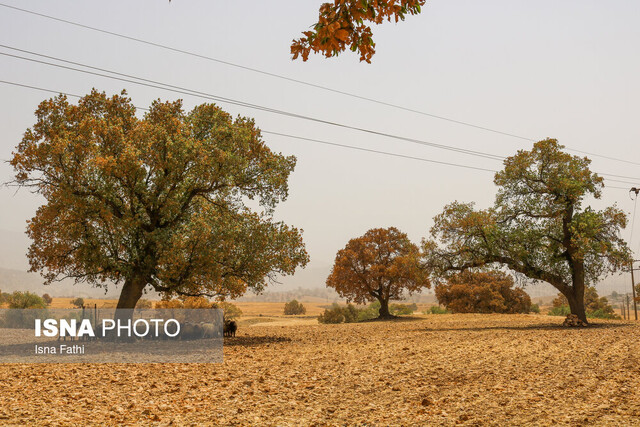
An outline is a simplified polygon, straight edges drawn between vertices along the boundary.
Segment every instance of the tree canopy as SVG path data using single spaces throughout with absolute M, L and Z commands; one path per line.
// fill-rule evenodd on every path
M 436 218 L 431 233 L 433 238 L 423 244 L 427 264 L 440 276 L 467 269 L 489 265 L 505 266 L 531 279 L 550 283 L 566 297 L 572 312 L 585 322 L 584 295 L 586 285 L 594 284 L 601 276 L 623 269 L 630 261 L 629 249 L 619 233 L 627 224 L 627 216 L 614 205 L 598 212 L 589 206 L 583 207 L 584 197 L 600 198 L 604 180 L 589 170 L 590 159 L 565 154 L 562 147 L 554 138 L 536 142 L 530 151 L 521 150 L 515 155 L 506 159 L 504 169 L 496 174 L 494 182 L 499 188 L 493 208 L 476 211 L 472 203 L 451 202 Z
M 327 286 L 334 288 L 340 296 L 358 304 L 363 304 L 368 301 L 380 301 L 379 318 L 391 317 L 389 310 L 389 300 L 401 299 L 405 290 L 409 293 L 417 292 L 424 288 L 429 287 L 430 283 L 424 270 L 420 268 L 419 262 L 420 254 L 418 246 L 412 243 L 405 234 L 394 227 L 384 229 L 380 228 L 368 230 L 363 236 L 349 240 L 345 248 L 338 251 L 335 262 L 327 281 Z
M 352 51 L 360 53 L 360 60 L 370 63 L 375 50 L 375 45 L 371 28 L 367 23 L 380 24 L 385 21 L 395 21 L 404 20 L 407 14 L 414 15 L 419 13 L 426 0 L 334 0 L 334 3 L 324 3 L 320 6 L 318 22 L 313 25 L 311 30 L 303 32 L 303 37 L 292 41 L 291 50 L 294 60 L 301 56 L 304 62 L 308 59 L 310 52 L 320 53 L 327 57 L 336 56 L 348 48 Z
M 42 272 L 48 283 L 67 277 L 105 288 L 111 281 L 122 285 L 118 308 L 134 308 L 146 285 L 166 295 L 237 297 L 250 288 L 258 292 L 277 274 L 293 274 L 296 267 L 305 265 L 308 260 L 300 230 L 272 220 L 273 208 L 288 195 L 287 181 L 297 159 L 272 152 L 265 144 L 253 120 L 243 117 L 233 118 L 214 104 L 202 104 L 186 114 L 180 102 L 153 102 L 148 112 L 140 119 L 125 92 L 111 97 L 94 90 L 73 105 L 62 95 L 42 102 L 37 109 L 35 126 L 27 130 L 11 161 L 16 173 L 16 183 L 42 195 L 46 201 L 29 223 L 27 233 L 34 240 L 29 250 L 30 270 Z M 247 200 L 256 200 L 261 208 L 255 211 L 245 205 Z

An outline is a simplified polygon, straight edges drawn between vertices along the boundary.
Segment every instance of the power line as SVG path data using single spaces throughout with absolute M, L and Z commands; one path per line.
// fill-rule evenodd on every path
M 409 159 L 443 165 L 488 172 L 498 172 L 497 170 L 460 164 L 435 160 L 426 158 L 405 155 L 360 147 L 309 138 L 261 129 L 261 133 L 269 134 L 316 143 L 332 146 L 346 148 L 361 151 L 401 158 Z M 48 89 L 35 86 L 0 80 L 1 83 L 26 88 L 51 93 L 55 93 L 77 98 L 82 98 L 82 96 L 76 94 Z M 147 111 L 150 109 L 137 106 L 134 108 Z
M 210 56 L 154 42 L 91 26 L 14 6 L 0 3 L 0 6 L 21 12 L 66 24 L 116 37 L 166 50 L 233 67 L 302 85 L 381 105 L 465 126 L 536 143 L 536 139 L 467 122 L 410 108 L 396 104 L 372 98 L 314 83 L 255 68 L 223 60 Z M 615 161 L 636 165 L 640 165 L 640 163 L 624 159 L 599 154 L 569 147 L 565 147 L 567 150 Z
M 321 140 L 275 132 L 261 130 L 262 133 L 274 135 L 317 143 L 332 146 L 379 154 L 408 159 L 432 163 L 469 169 L 490 172 L 498 172 L 498 170 L 472 166 L 440 161 L 418 157 L 411 156 L 365 148 Z
M 357 131 L 426 146 L 499 161 L 504 160 L 504 157 L 487 153 L 411 138 L 344 124 L 294 113 L 237 100 L 230 98 L 151 80 L 78 63 L 73 64 L 87 68 L 99 70 L 113 75 L 104 74 L 31 58 L 0 52 L 0 55 L 59 68 L 139 85 L 197 97 L 272 113 L 328 125 Z M 65 60 L 52 57 L 47 57 L 62 62 L 70 62 Z
M 474 170 L 488 172 L 498 172 L 497 170 L 454 163 L 441 161 L 420 157 L 411 156 L 349 145 L 316 139 L 260 129 L 262 133 L 268 134 L 309 142 L 366 152 L 413 160 L 443 165 Z M 36 86 L 1 80 L 0 83 L 50 93 L 60 94 L 76 98 L 82 98 L 81 95 L 49 89 L 43 88 Z M 628 190 L 628 187 L 606 186 L 605 188 Z M 140 110 L 149 111 L 149 108 L 139 107 L 134 107 Z
M 220 102 L 247 107 L 273 113 L 317 122 L 392 138 L 408 142 L 485 158 L 502 161 L 506 157 L 497 155 L 440 144 L 380 132 L 301 115 L 232 99 L 204 92 L 186 88 L 136 76 L 89 65 L 60 58 L 0 44 L 1 47 L 29 54 L 108 73 L 122 77 L 117 77 L 47 62 L 1 52 L 2 55 L 51 66 L 122 81 L 183 94 L 200 97 Z M 615 178 L 624 178 L 636 180 L 640 179 L 633 177 L 602 173 L 603 176 L 611 176 Z M 611 181 L 623 183 L 634 184 L 633 182 L 605 178 Z M 130 79 L 140 80 L 141 82 L 135 81 Z
M 130 36 L 67 20 L 25 9 L 1 3 L 0 6 L 63 23 L 132 41 L 186 55 L 257 73 L 287 81 L 323 90 L 358 99 L 367 101 L 442 120 L 491 132 L 525 140 L 534 141 L 533 139 L 502 131 L 457 120 L 409 108 L 345 91 L 340 90 L 302 80 L 231 62 L 190 51 L 169 46 Z

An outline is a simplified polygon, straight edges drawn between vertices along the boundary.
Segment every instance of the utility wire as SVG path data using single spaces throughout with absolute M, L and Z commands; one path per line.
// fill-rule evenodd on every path
M 87 71 L 74 68 L 9 54 L 0 52 L 0 54 L 16 58 L 52 66 L 95 75 L 107 78 L 115 79 L 137 84 L 143 84 L 129 79 L 136 79 L 151 84 L 151 87 L 215 100 L 219 102 L 227 102 L 235 105 L 239 105 L 279 114 L 284 114 L 288 116 L 309 119 L 323 123 L 334 125 L 367 132 L 382 136 L 388 136 L 405 141 L 463 153 L 488 158 L 494 160 L 504 160 L 506 157 L 470 150 L 403 137 L 395 135 L 385 134 L 375 131 L 350 126 L 313 118 L 309 118 L 295 114 L 243 102 L 186 88 L 132 75 L 92 66 L 47 55 L 40 54 L 35 52 L 0 44 L 1 47 L 65 63 L 79 66 L 112 74 L 126 78 L 127 79 L 118 78 L 98 73 L 92 73 Z M 619 175 L 607 174 L 602 173 L 605 176 L 612 176 L 616 178 L 624 178 L 637 180 L 637 178 Z M 634 182 L 623 181 L 614 179 L 608 179 L 611 181 L 630 184 L 634 184 Z
M 104 69 L 99 70 L 115 75 L 110 75 L 81 69 L 31 58 L 0 52 L 0 55 L 59 68 L 139 85 L 197 97 L 272 113 L 319 123 L 366 133 L 431 147 L 499 161 L 505 157 L 467 149 L 391 134 L 316 118 L 250 103 L 186 88 L 137 77 Z M 96 67 L 74 63 L 87 68 L 98 69 Z M 53 58 L 62 62 L 66 60 Z M 117 76 L 127 76 L 127 78 Z
M 420 161 L 468 169 L 480 171 L 493 172 L 498 172 L 497 170 L 454 163 L 441 161 L 425 158 L 405 155 L 360 147 L 309 138 L 261 129 L 261 133 L 270 134 L 300 140 L 338 147 L 346 148 L 361 151 Z M 22 84 L 8 81 L 0 80 L 0 83 L 51 93 L 60 94 L 71 97 L 78 98 L 82 98 L 81 95 L 53 90 L 30 85 Z M 149 111 L 149 108 L 135 107 L 137 109 Z
M 261 129 L 262 133 L 315 143 L 331 146 L 344 148 L 401 158 L 426 162 L 448 166 L 488 172 L 498 172 L 497 170 L 460 164 L 456 163 L 446 162 L 430 159 L 405 155 L 389 152 L 371 149 L 321 140 L 265 130 Z M 43 88 L 36 86 L 18 83 L 4 80 L 0 80 L 0 83 L 49 93 L 60 94 L 76 98 L 82 98 L 81 95 L 49 89 Z M 610 186 L 604 188 L 611 188 L 615 189 L 628 190 L 628 187 Z M 149 108 L 139 107 L 134 107 L 140 110 L 149 111 Z
M 170 51 L 245 70 L 290 82 L 346 96 L 429 117 L 477 129 L 536 143 L 535 139 L 495 129 L 418 110 L 345 91 L 318 84 L 247 66 L 186 50 L 138 38 L 72 21 L 2 3 L 0 6 L 21 12 L 66 24 L 116 37 Z M 615 161 L 636 165 L 640 165 L 640 163 L 624 159 L 599 154 L 569 147 L 565 147 L 567 150 Z
M 287 116 L 358 131 L 408 142 L 485 158 L 492 160 L 503 161 L 506 157 L 493 154 L 415 139 L 376 131 L 338 123 L 262 106 L 187 88 L 106 69 L 47 55 L 40 54 L 35 52 L 0 44 L 4 48 L 90 69 L 112 74 L 110 75 L 76 68 L 2 52 L 0 54 L 5 56 L 55 67 L 97 76 L 164 90 L 185 95 L 195 96 L 219 102 L 231 104 Z M 640 180 L 640 178 L 604 173 L 600 175 L 618 178 Z M 617 182 L 634 184 L 631 182 L 613 180 Z

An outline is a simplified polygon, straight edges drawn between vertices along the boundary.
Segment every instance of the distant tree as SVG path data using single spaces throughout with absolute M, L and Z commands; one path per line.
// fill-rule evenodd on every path
M 303 32 L 304 37 L 292 42 L 291 51 L 294 60 L 301 56 L 305 62 L 311 51 L 322 54 L 326 57 L 336 56 L 348 48 L 352 51 L 360 53 L 360 61 L 371 62 L 371 58 L 375 52 L 375 44 L 373 40 L 371 28 L 365 22 L 376 24 L 380 24 L 385 21 L 395 21 L 404 20 L 407 14 L 414 15 L 419 13 L 426 0 L 336 0 L 330 3 L 324 3 L 320 6 L 318 22 L 313 25 L 313 29 Z
M 531 279 L 550 283 L 567 298 L 572 313 L 586 324 L 585 299 L 585 287 L 596 282 L 603 276 L 628 267 L 631 252 L 619 233 L 627 224 L 627 215 L 615 206 L 599 211 L 582 205 L 586 196 L 600 198 L 604 180 L 589 169 L 590 159 L 566 154 L 556 140 L 548 139 L 535 143 L 531 151 L 522 150 L 504 161 L 505 167 L 495 175 L 494 181 L 499 188 L 493 208 L 476 211 L 473 205 L 455 202 L 445 207 L 444 212 L 434 218 L 435 224 L 431 231 L 433 239 L 424 243 L 423 247 L 427 266 L 440 277 L 471 268 L 486 266 L 504 266 Z
M 334 265 L 327 280 L 327 286 L 335 289 L 341 297 L 359 304 L 363 304 L 368 301 L 376 301 L 380 302 L 379 319 L 392 317 L 389 309 L 389 300 L 401 299 L 405 291 L 409 293 L 418 292 L 430 286 L 426 272 L 419 267 L 419 248 L 409 240 L 406 234 L 401 232 L 396 227 L 372 229 L 360 237 L 352 239 L 337 254 Z
M 18 309 L 42 309 L 46 308 L 46 303 L 43 298 L 34 293 L 26 291 L 24 292 L 16 291 L 7 296 L 7 303 L 9 304 L 9 308 Z
M 78 308 L 82 308 L 83 307 L 85 303 L 83 298 L 79 297 L 77 298 L 72 300 L 71 303 L 74 307 Z
M 299 315 L 306 314 L 306 309 L 303 304 L 294 299 L 294 300 L 285 303 L 284 310 L 284 314 L 287 315 Z
M 45 302 L 48 307 L 52 302 L 53 298 L 47 293 L 46 293 L 42 295 L 42 298 Z
M 147 286 L 167 296 L 233 297 L 241 295 L 249 289 L 260 291 L 279 274 L 288 275 L 308 262 L 300 230 L 273 220 L 274 208 L 288 196 L 288 178 L 297 160 L 271 151 L 264 142 L 253 120 L 241 117 L 234 118 L 213 104 L 198 105 L 189 113 L 183 110 L 182 101 L 168 102 L 154 101 L 143 117 L 139 117 L 135 107 L 125 93 L 111 97 L 94 90 L 73 105 L 62 95 L 42 102 L 36 111 L 37 123 L 26 131 L 11 160 L 18 186 L 27 187 L 43 196 L 46 203 L 38 209 L 28 228 L 32 242 L 29 252 L 30 270 L 41 272 L 49 283 L 62 278 L 72 278 L 77 282 L 105 288 L 110 283 L 122 284 L 117 308 L 134 308 Z M 255 213 L 246 204 L 247 200 L 255 200 L 261 209 Z
M 438 302 L 446 307 L 450 311 L 460 313 L 528 313 L 531 306 L 531 300 L 528 294 L 519 288 L 514 288 L 514 279 L 509 275 L 501 271 L 479 272 L 465 271 L 449 278 L 448 283 L 441 283 L 434 288 Z

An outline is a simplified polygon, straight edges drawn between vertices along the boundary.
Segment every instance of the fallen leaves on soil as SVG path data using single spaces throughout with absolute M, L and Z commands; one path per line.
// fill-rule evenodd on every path
M 223 364 L 59 365 L 0 365 L 0 424 L 52 425 L 95 424 L 180 425 L 490 425 L 521 424 L 552 425 L 640 425 L 640 366 L 638 358 L 640 326 L 628 323 L 600 321 L 587 328 L 562 328 L 553 317 L 520 315 L 432 315 L 422 319 L 356 324 L 244 328 L 237 338 L 226 339 Z

